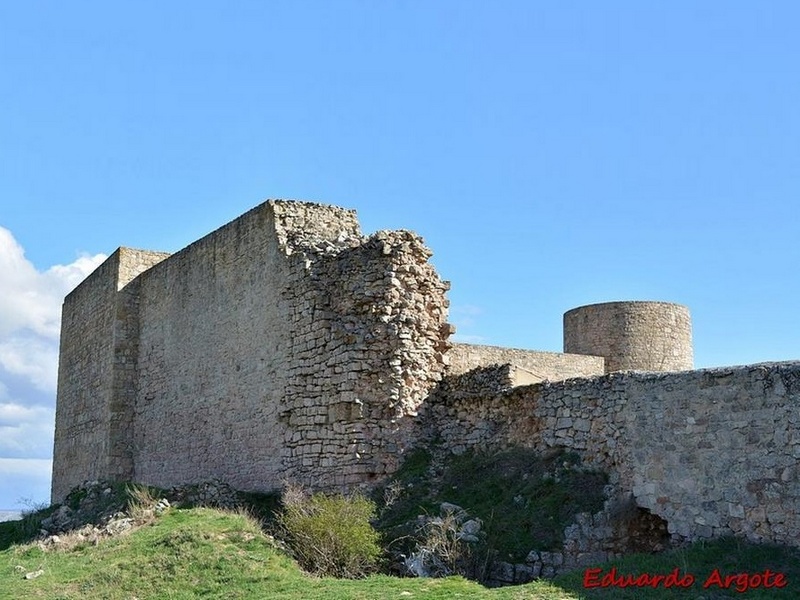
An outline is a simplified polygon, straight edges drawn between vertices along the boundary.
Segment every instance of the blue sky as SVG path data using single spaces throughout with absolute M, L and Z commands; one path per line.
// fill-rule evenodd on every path
M 800 358 L 798 298 L 800 157 L 800 6 L 790 2 L 456 2 L 26 2 L 0 4 L 0 363 L 0 509 L 48 499 L 60 301 L 103 257 L 122 245 L 174 252 L 269 197 L 314 200 L 357 209 L 364 230 L 407 228 L 419 232 L 434 251 L 433 263 L 452 282 L 451 317 L 463 341 L 560 351 L 561 315 L 572 307 L 600 301 L 650 298 L 687 304 L 693 313 L 696 367 Z

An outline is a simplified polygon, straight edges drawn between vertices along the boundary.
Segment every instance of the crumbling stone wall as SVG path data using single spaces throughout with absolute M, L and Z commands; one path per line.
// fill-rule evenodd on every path
M 311 203 L 269 201 L 173 255 L 120 249 L 65 300 L 53 499 L 60 500 L 74 486 L 88 479 L 110 478 L 129 479 L 165 487 L 219 477 L 242 490 L 276 488 L 285 477 L 320 489 L 365 484 L 394 470 L 411 438 L 411 416 L 441 376 L 451 328 L 446 322 L 448 286 L 427 262 L 431 254 L 419 237 L 409 231 L 381 232 L 363 238 L 354 211 Z
M 471 447 L 497 449 L 516 444 L 545 451 L 557 447 L 579 451 L 587 462 L 608 471 L 619 496 L 631 494 L 638 506 L 665 520 L 674 538 L 689 540 L 735 534 L 754 540 L 797 545 L 800 534 L 800 486 L 797 467 L 800 454 L 800 362 L 668 373 L 617 373 L 599 377 L 538 384 L 485 396 L 449 394 L 436 394 L 420 413 L 421 436 L 436 437 L 457 453 Z
M 291 335 L 296 344 L 281 417 L 288 426 L 282 451 L 286 471 L 291 478 L 313 487 L 342 488 L 373 481 L 394 471 L 409 441 L 411 418 L 441 376 L 451 328 L 446 322 L 448 283 L 441 281 L 428 260 L 431 254 L 417 235 L 406 231 L 381 231 L 365 239 L 341 239 L 340 245 L 320 246 L 306 240 L 297 240 L 291 248 L 292 283 L 285 291 L 291 309 Z

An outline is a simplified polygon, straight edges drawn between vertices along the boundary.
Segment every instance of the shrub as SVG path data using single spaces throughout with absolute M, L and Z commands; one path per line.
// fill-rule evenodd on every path
M 302 568 L 314 574 L 350 578 L 362 577 L 375 570 L 380 554 L 379 535 L 369 522 L 375 517 L 375 505 L 369 500 L 359 495 L 351 496 L 315 494 L 309 496 L 296 486 L 287 486 L 283 496 L 283 507 L 277 518 L 279 532 Z
M 443 511 L 443 516 L 425 519 L 418 531 L 419 537 L 415 551 L 405 560 L 405 564 L 410 573 L 417 576 L 432 577 L 444 577 L 455 574 L 460 574 L 466 576 L 474 575 L 474 566 L 470 562 L 472 551 L 469 543 L 465 541 L 461 525 L 464 516 L 452 511 Z

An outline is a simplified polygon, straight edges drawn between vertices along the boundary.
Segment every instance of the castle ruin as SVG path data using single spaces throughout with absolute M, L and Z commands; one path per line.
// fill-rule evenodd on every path
M 428 262 L 431 252 L 417 235 L 407 231 L 382 231 L 364 237 L 353 211 L 317 204 L 276 200 L 266 202 L 173 255 L 120 247 L 65 299 L 62 320 L 52 499 L 60 502 L 74 486 L 95 478 L 129 480 L 164 487 L 219 478 L 242 490 L 273 490 L 287 478 L 317 489 L 347 489 L 377 483 L 395 471 L 410 448 L 434 436 L 455 452 L 521 446 L 539 449 L 565 448 L 578 451 L 586 462 L 608 471 L 616 489 L 667 522 L 671 534 L 693 539 L 731 534 L 795 545 L 800 537 L 800 363 L 792 362 L 692 371 L 691 323 L 686 307 L 661 302 L 618 302 L 581 307 L 564 314 L 564 354 L 451 343 L 446 283 Z

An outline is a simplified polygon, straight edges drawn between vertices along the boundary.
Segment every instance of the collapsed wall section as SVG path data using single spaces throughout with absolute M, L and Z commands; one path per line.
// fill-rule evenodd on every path
M 667 521 L 670 534 L 683 540 L 737 534 L 753 540 L 797 545 L 800 534 L 800 480 L 797 463 L 800 456 L 800 362 L 658 374 L 626 372 L 599 377 L 533 385 L 482 397 L 455 394 L 434 396 L 420 413 L 420 435 L 426 439 L 437 438 L 454 452 L 476 449 L 499 449 L 515 445 L 535 448 L 543 452 L 555 447 L 579 451 L 586 461 L 609 472 L 619 495 L 631 494 L 636 505 Z
M 442 282 L 428 261 L 431 254 L 419 237 L 408 231 L 383 231 L 361 240 L 340 236 L 335 244 L 297 238 L 288 248 L 293 277 L 285 292 L 291 309 L 291 336 L 296 344 L 282 418 L 287 425 L 283 453 L 287 475 L 302 484 L 322 489 L 341 489 L 372 482 L 395 470 L 409 442 L 411 416 L 440 378 L 451 330 L 446 321 L 448 283 Z

